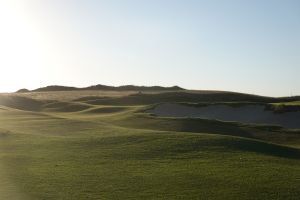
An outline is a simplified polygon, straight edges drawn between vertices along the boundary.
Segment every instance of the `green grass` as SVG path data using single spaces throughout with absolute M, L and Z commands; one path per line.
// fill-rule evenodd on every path
M 53 199 L 75 200 L 98 199 L 249 199 L 298 199 L 300 195 L 300 136 L 299 131 L 290 131 L 278 128 L 203 120 L 164 118 L 159 118 L 140 112 L 147 107 L 141 105 L 137 106 L 93 105 L 80 102 L 66 102 L 60 103 L 45 103 L 36 110 L 19 110 L 7 103 L 0 110 L 0 199 L 48 200 Z
M 293 101 L 289 102 L 286 102 L 274 103 L 274 105 L 289 105 L 296 106 L 300 106 L 300 101 Z

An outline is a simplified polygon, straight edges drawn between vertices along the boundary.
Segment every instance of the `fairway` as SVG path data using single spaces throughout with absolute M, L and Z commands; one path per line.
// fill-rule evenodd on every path
M 269 126 L 259 126 L 210 120 L 160 117 L 152 116 L 144 111 L 154 106 L 141 99 L 134 100 L 114 95 L 103 102 L 102 96 L 95 98 L 91 101 L 89 97 L 73 101 L 61 101 L 62 97 L 57 100 L 45 101 L 45 95 L 43 99 L 35 100 L 25 97 L 20 100 L 18 96 L 0 97 L 1 106 L 0 111 L 0 195 L 1 199 L 26 199 L 31 200 L 52 199 L 157 199 L 297 199 L 300 195 L 300 134 L 298 130 L 290 130 Z M 147 96 L 148 101 L 159 103 L 156 96 Z M 52 97 L 61 93 L 53 93 Z

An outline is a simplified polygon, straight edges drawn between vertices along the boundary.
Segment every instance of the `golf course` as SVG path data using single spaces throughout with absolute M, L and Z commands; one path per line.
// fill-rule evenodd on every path
M 300 129 L 283 127 L 272 123 L 249 123 L 232 120 L 213 119 L 216 115 L 203 118 L 200 113 L 212 113 L 215 105 L 219 109 L 216 113 L 228 110 L 235 115 L 251 114 L 251 119 L 259 118 L 262 111 L 257 112 L 257 106 L 264 107 L 263 111 L 277 115 L 295 116 L 293 125 L 299 121 L 299 97 L 275 98 L 229 92 L 211 91 L 192 91 L 168 88 L 163 90 L 157 89 L 133 88 L 138 90 L 73 90 L 65 91 L 61 88 L 56 91 L 46 91 L 21 91 L 17 93 L 0 94 L 0 199 L 15 200 L 52 200 L 146 199 L 244 199 L 297 200 L 300 195 Z M 234 113 L 232 109 L 242 109 Z M 208 106 L 209 110 L 201 110 Z
M 83 0 L 0 0 L 0 200 L 300 200 L 300 0 Z

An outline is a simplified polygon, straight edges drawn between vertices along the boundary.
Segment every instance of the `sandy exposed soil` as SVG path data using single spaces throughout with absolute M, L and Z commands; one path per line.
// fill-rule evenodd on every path
M 233 107 L 226 105 L 212 105 L 201 107 L 196 107 L 184 105 L 168 103 L 164 103 L 157 106 L 149 112 L 154 114 L 158 116 L 167 117 L 186 117 L 208 119 L 213 119 L 225 121 L 235 121 L 245 123 L 251 123 L 264 124 L 277 125 L 281 126 L 285 128 L 300 128 L 300 112 L 275 113 L 272 111 L 265 110 L 265 107 L 262 105 L 248 105 L 237 107 Z

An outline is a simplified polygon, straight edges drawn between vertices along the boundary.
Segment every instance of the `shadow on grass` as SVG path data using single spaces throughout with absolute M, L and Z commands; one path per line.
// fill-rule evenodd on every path
M 300 159 L 300 150 L 295 148 L 288 147 L 274 144 L 264 142 L 255 140 L 226 140 L 228 141 L 224 142 L 229 149 L 236 150 L 240 151 L 253 152 L 266 155 L 280 157 L 292 159 Z
M 204 154 L 215 152 L 219 155 L 223 153 L 237 153 L 243 155 L 243 153 L 255 153 L 270 156 L 300 160 L 300 150 L 292 148 L 264 142 L 256 140 L 222 136 L 198 135 L 190 135 L 182 134 L 182 135 L 170 133 L 160 133 L 162 134 L 146 135 L 122 136 L 108 137 L 86 141 L 85 142 L 81 141 L 78 145 L 82 145 L 93 152 L 99 152 L 108 151 L 104 154 L 110 155 L 116 159 L 136 159 L 140 160 L 157 159 L 164 159 L 168 158 L 177 159 L 186 159 L 195 158 Z

